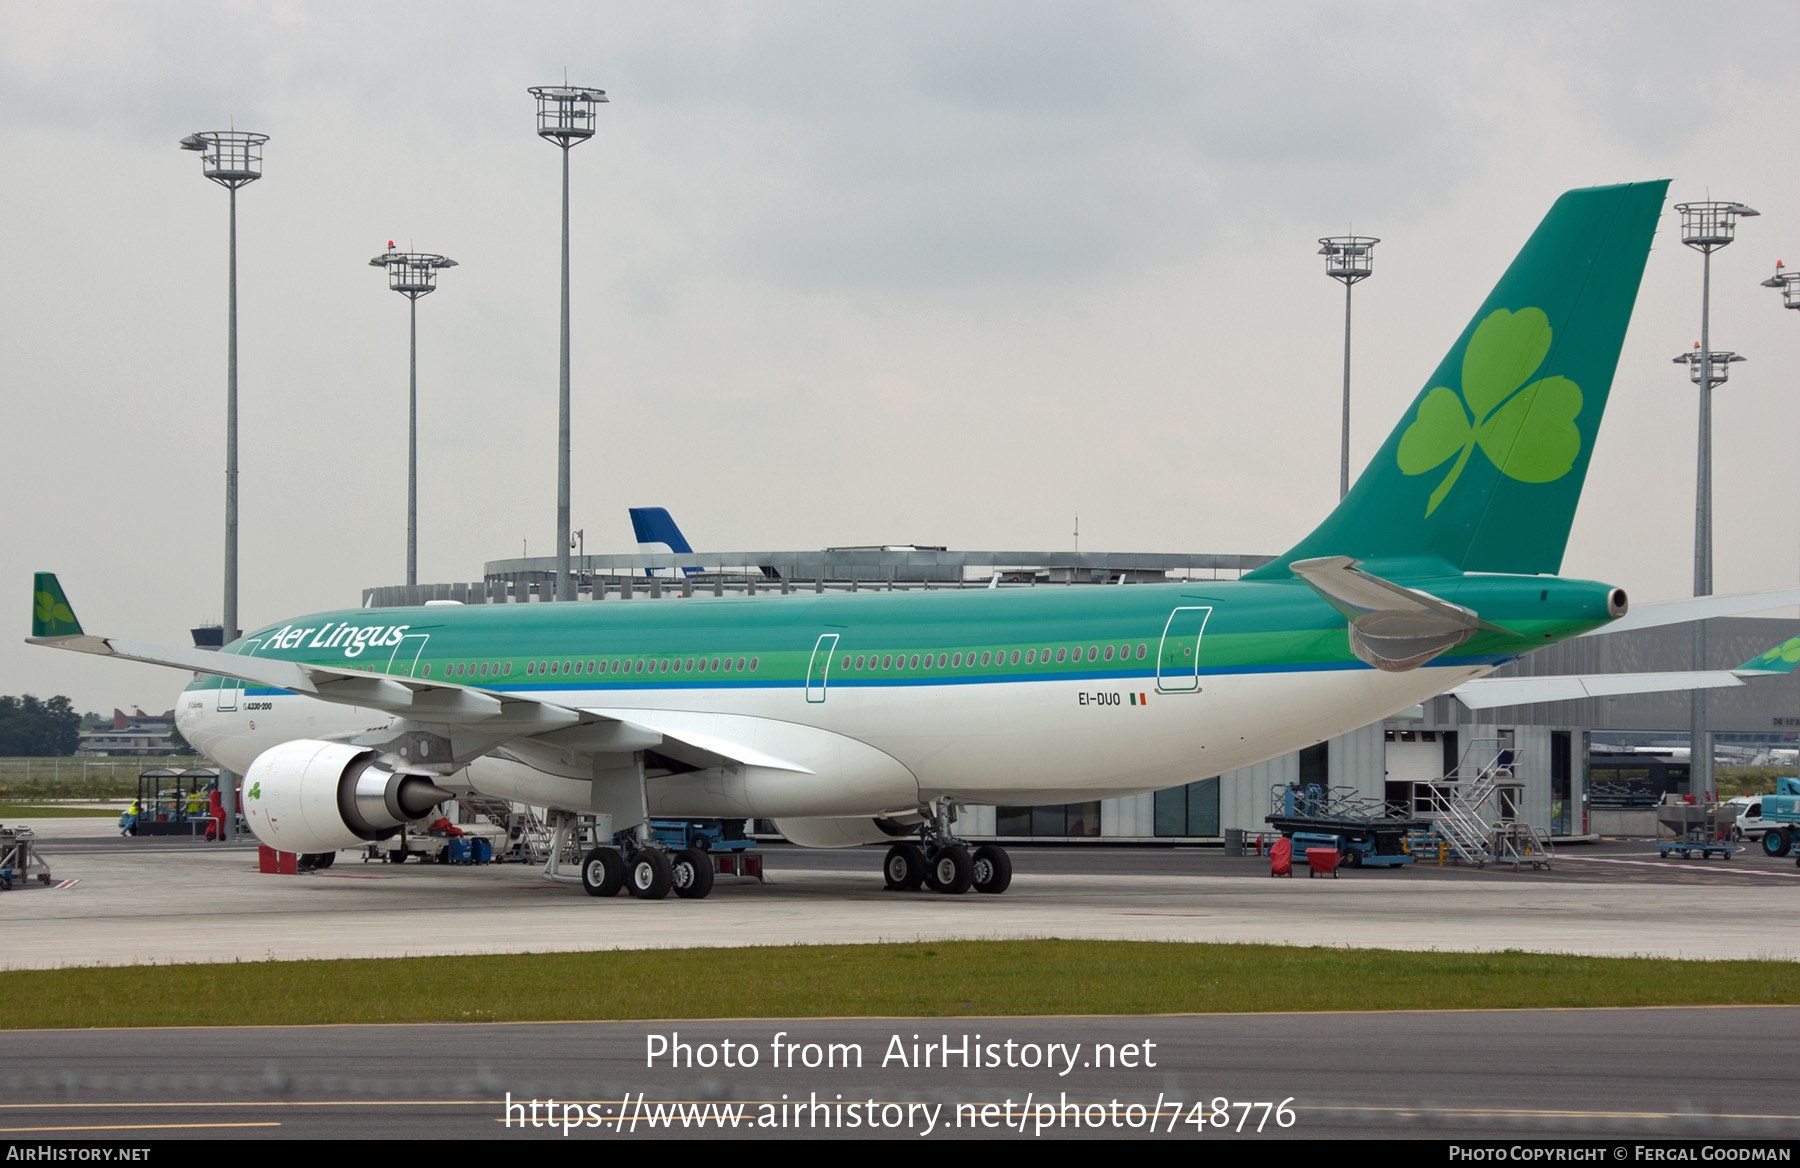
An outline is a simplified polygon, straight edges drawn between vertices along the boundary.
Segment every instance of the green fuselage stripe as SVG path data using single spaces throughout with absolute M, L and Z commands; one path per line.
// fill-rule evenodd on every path
M 1343 618 L 1304 585 L 1289 581 L 780 597 L 484 606 L 442 606 L 329 612 L 254 631 L 224 651 L 509 691 L 798 686 L 822 677 L 815 656 L 822 634 L 837 636 L 825 682 L 834 687 L 1054 681 L 1119 681 L 1236 673 L 1367 669 L 1351 654 Z M 1528 577 L 1448 578 L 1411 585 L 1478 592 L 1487 628 L 1436 664 L 1496 663 L 1606 623 L 1603 585 Z M 1204 626 L 1175 614 L 1207 610 Z M 218 679 L 201 679 L 194 687 L 216 688 Z

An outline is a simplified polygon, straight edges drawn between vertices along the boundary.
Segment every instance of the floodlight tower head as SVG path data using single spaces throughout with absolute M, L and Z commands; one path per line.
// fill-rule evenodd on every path
M 1759 216 L 1759 212 L 1739 202 L 1723 201 L 1704 201 L 1679 204 L 1674 208 L 1682 215 L 1682 241 L 1688 246 L 1708 254 L 1733 242 L 1736 218 Z
M 182 139 L 179 145 L 184 149 L 202 153 L 203 171 L 206 177 L 232 190 L 261 178 L 262 164 L 262 146 L 269 139 L 266 134 L 230 130 L 197 132 Z
M 1709 387 L 1714 387 L 1724 384 L 1729 378 L 1729 364 L 1743 362 L 1747 358 L 1732 351 L 1712 350 L 1706 354 L 1708 360 L 1703 362 L 1699 343 L 1696 341 L 1694 349 L 1673 359 L 1673 363 L 1684 364 L 1690 366 L 1690 379 L 1697 385 L 1702 384 L 1707 372 L 1702 365 L 1710 365 Z
M 595 105 L 609 102 L 604 90 L 589 87 L 564 85 L 530 87 L 528 91 L 537 98 L 538 135 L 566 150 L 590 137 L 594 134 Z
M 390 288 L 414 300 L 433 291 L 438 271 L 457 266 L 457 262 L 444 256 L 427 253 L 403 252 L 393 249 L 390 244 L 390 250 L 371 259 L 369 265 L 386 268 Z
M 1779 289 L 1783 295 L 1784 307 L 1791 309 L 1800 309 L 1800 273 L 1790 273 L 1785 270 L 1782 261 L 1777 261 L 1775 275 L 1760 283 L 1765 287 Z
M 1338 280 L 1349 286 L 1372 275 L 1372 248 L 1381 241 L 1377 238 L 1347 235 L 1321 238 L 1318 255 L 1326 257 L 1326 275 Z

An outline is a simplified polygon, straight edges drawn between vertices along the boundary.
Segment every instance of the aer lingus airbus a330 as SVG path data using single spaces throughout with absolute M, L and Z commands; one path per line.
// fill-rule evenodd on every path
M 37 577 L 33 642 L 198 671 L 179 702 L 178 727 L 199 750 L 245 775 L 245 815 L 259 839 L 283 851 L 327 852 L 387 836 L 447 798 L 474 792 L 572 813 L 607 815 L 626 843 L 587 851 L 580 873 L 589 892 L 704 895 L 712 870 L 661 852 L 644 825 L 648 816 L 771 817 L 794 842 L 825 847 L 897 839 L 883 865 L 890 887 L 1003 891 L 1011 876 L 1004 850 L 964 847 L 953 832 L 956 805 L 1059 803 L 1154 790 L 1252 764 L 1383 719 L 1534 650 L 1603 626 L 1627 610 L 1619 587 L 1557 575 L 1667 185 L 1653 182 L 1572 191 L 1557 200 L 1341 504 L 1289 552 L 1240 580 L 1106 588 L 1050 588 L 330 611 L 264 626 L 215 653 L 85 635 L 53 575 Z

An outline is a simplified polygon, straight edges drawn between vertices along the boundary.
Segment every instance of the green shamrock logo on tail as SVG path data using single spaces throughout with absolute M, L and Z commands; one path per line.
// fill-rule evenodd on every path
M 1757 664 L 1775 668 L 1792 665 L 1800 660 L 1800 637 L 1796 637 L 1767 651 L 1759 658 Z
M 1544 311 L 1529 306 L 1515 313 L 1499 308 L 1481 322 L 1466 347 L 1462 365 L 1462 393 L 1441 386 L 1430 389 L 1398 445 L 1397 464 L 1405 476 L 1425 474 L 1454 457 L 1455 462 L 1429 498 L 1425 516 L 1431 515 L 1456 483 L 1477 446 L 1505 476 L 1527 483 L 1548 483 L 1568 474 L 1581 450 L 1582 436 L 1574 421 L 1582 409 L 1582 394 L 1576 383 L 1557 375 L 1527 383 L 1549 353 L 1553 333 Z
M 57 624 L 75 625 L 76 621 L 73 613 L 67 604 L 57 601 L 51 592 L 38 591 L 35 595 L 36 618 L 48 630 L 53 630 Z
M 251 786 L 247 793 L 250 799 L 255 800 L 261 799 L 260 780 Z

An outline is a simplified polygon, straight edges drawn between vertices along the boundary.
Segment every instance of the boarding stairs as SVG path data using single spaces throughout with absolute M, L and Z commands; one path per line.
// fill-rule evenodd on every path
M 1354 788 L 1327 788 L 1315 783 L 1304 785 L 1279 783 L 1271 785 L 1269 815 L 1274 816 L 1303 817 L 1369 824 L 1410 817 L 1407 809 L 1359 794 Z
M 1516 871 L 1523 864 L 1546 869 L 1553 865 L 1552 844 L 1529 823 L 1515 818 L 1523 787 L 1512 772 L 1513 749 L 1496 739 L 1481 739 L 1471 742 L 1456 770 L 1438 780 L 1414 784 L 1414 804 L 1432 823 L 1432 830 L 1461 862 L 1480 868 L 1490 863 L 1511 863 Z
M 528 864 L 541 864 L 547 859 L 552 840 L 551 830 L 535 808 L 492 797 L 472 794 L 459 797 L 457 801 L 465 815 L 479 815 L 492 823 L 507 828 L 507 840 L 497 859 L 515 860 Z
M 1495 824 L 1489 838 L 1489 853 L 1496 864 L 1510 863 L 1516 872 L 1524 864 L 1534 868 L 1549 869 L 1553 866 L 1554 850 L 1550 840 L 1541 835 L 1531 823 L 1520 821 L 1503 821 Z

